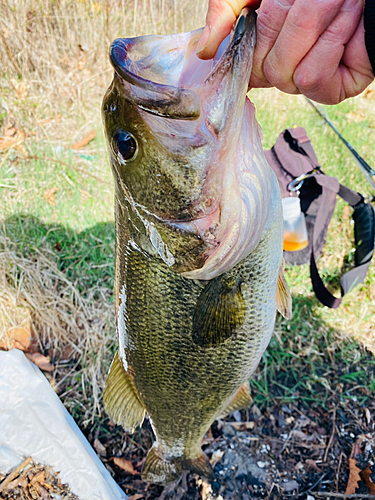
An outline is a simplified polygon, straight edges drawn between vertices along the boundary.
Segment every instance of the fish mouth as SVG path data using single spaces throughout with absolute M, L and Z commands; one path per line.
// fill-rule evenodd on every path
M 246 7 L 241 12 L 230 33 L 222 43 L 213 59 L 204 61 L 197 57 L 196 51 L 202 30 L 167 36 L 150 36 L 116 39 L 110 47 L 110 56 L 119 90 L 124 98 L 137 109 L 138 115 L 165 156 L 165 171 L 174 179 L 174 168 L 179 169 L 176 184 L 182 190 L 187 189 L 184 204 L 175 211 L 159 209 L 157 213 L 145 205 L 144 224 L 148 229 L 154 216 L 164 228 L 190 235 L 202 241 L 200 256 L 191 258 L 187 255 L 190 250 L 181 244 L 174 249 L 167 260 L 164 255 L 169 251 L 168 235 L 162 231 L 158 237 L 166 249 L 164 253 L 159 251 L 160 244 L 153 244 L 160 256 L 172 268 L 174 261 L 180 260 L 178 271 L 189 279 L 209 280 L 231 269 L 253 251 L 261 239 L 269 215 L 272 186 L 271 172 L 263 153 L 254 107 L 246 97 L 251 73 L 256 36 L 256 13 Z M 181 173 L 189 179 L 190 184 L 184 184 Z
M 248 8 L 243 8 L 230 34 L 221 44 L 216 55 L 212 60 L 202 61 L 196 55 L 196 50 L 203 28 L 192 32 L 166 36 L 145 36 L 133 38 L 118 38 L 110 46 L 110 61 L 116 73 L 125 84 L 125 91 L 129 100 L 148 113 L 167 118 L 182 120 L 197 120 L 201 114 L 202 86 L 208 88 L 218 86 L 226 74 L 231 73 L 231 87 L 239 88 L 243 86 L 243 78 L 239 78 L 240 74 L 245 74 L 245 79 L 249 80 L 251 70 L 253 49 L 255 44 L 255 31 L 256 13 Z M 246 68 L 244 68 L 243 60 L 247 60 Z

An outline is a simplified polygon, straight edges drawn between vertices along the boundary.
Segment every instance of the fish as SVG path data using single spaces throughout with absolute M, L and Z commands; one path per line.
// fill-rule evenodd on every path
M 272 336 L 277 308 L 286 318 L 291 316 L 291 296 L 283 274 L 282 254 L 283 226 L 280 192 L 277 181 L 264 156 L 260 128 L 255 117 L 255 110 L 247 95 L 255 43 L 256 15 L 245 7 L 212 60 L 202 62 L 195 53 L 202 30 L 165 36 L 146 36 L 116 39 L 110 47 L 110 59 L 114 69 L 114 78 L 103 100 L 102 111 L 105 134 L 115 183 L 116 260 L 115 265 L 115 298 L 119 349 L 113 360 L 104 390 L 104 406 L 112 421 L 132 433 L 147 415 L 156 438 L 144 463 L 142 478 L 147 482 L 164 484 L 178 478 L 183 471 L 190 471 L 210 479 L 214 475 L 208 459 L 201 449 L 202 439 L 214 420 L 251 404 L 249 381 Z

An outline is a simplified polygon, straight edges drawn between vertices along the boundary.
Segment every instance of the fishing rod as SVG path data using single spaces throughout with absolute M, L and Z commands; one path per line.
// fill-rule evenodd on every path
M 340 133 L 334 125 L 330 120 L 324 110 L 317 104 L 313 102 L 308 98 L 306 96 L 306 100 L 334 131 L 341 140 L 346 146 L 349 150 L 354 158 L 357 164 L 374 190 L 375 192 L 375 170 L 371 168 L 369 164 L 365 161 L 353 147 Z M 374 197 L 371 198 L 374 199 Z

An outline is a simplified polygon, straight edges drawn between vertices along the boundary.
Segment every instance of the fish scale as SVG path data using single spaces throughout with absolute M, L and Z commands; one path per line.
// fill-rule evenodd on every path
M 156 439 L 144 463 L 143 478 L 149 482 L 164 483 L 177 478 L 185 469 L 212 478 L 212 469 L 201 448 L 202 439 L 215 419 L 232 411 L 246 407 L 251 403 L 248 380 L 256 368 L 273 332 L 276 307 L 288 318 L 291 313 L 291 299 L 282 271 L 282 248 L 283 230 L 280 193 L 277 180 L 265 160 L 252 106 L 245 98 L 249 61 L 245 58 L 252 56 L 255 19 L 250 10 L 245 8 L 227 41 L 227 47 L 211 72 L 201 69 L 200 74 L 208 74 L 199 87 L 196 83 L 182 92 L 165 85 L 143 79 L 141 62 L 138 70 L 136 64 L 126 62 L 136 49 L 137 39 L 116 41 L 112 59 L 116 73 L 114 82 L 104 98 L 103 115 L 116 186 L 116 308 L 119 351 L 113 362 L 104 391 L 104 404 L 112 420 L 131 432 L 148 414 Z M 162 37 L 140 37 L 141 54 L 147 54 L 147 43 L 151 47 L 145 72 L 149 70 L 159 42 L 166 51 L 169 42 Z M 163 141 L 166 133 L 170 134 L 175 122 L 178 131 L 185 114 L 189 124 L 182 137 L 177 134 L 172 143 Z M 193 49 L 199 37 L 194 33 L 177 35 L 181 47 L 184 41 Z M 232 154 L 234 147 L 230 142 L 230 133 L 238 141 L 241 157 Z M 199 63 L 193 50 L 189 50 L 188 69 Z M 229 178 L 231 191 L 220 183 Z M 233 109 L 236 91 L 239 95 L 237 109 Z M 186 55 L 172 59 L 181 65 Z M 242 222 L 251 234 L 241 234 Z M 204 99 L 203 107 L 191 109 Z M 162 67 L 160 59 L 153 74 Z M 241 76 L 241 60 L 246 74 Z M 231 216 L 229 227 L 224 217 Z M 204 214 L 198 225 L 196 217 Z M 158 91 L 164 98 L 155 99 Z M 236 125 L 236 115 L 242 127 Z M 213 118 L 217 127 L 211 127 Z M 246 132 L 250 139 L 246 145 Z

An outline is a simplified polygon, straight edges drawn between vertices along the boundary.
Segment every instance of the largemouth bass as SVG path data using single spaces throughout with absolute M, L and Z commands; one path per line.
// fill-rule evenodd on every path
M 168 36 L 150 36 L 114 40 L 109 56 L 115 70 L 114 79 L 103 101 L 104 124 L 116 187 L 116 309 L 119 350 L 113 362 L 105 387 L 104 404 L 111 419 L 131 432 L 141 424 L 147 412 L 156 438 L 144 464 L 143 477 L 147 482 L 164 483 L 178 477 L 184 469 L 212 478 L 211 466 L 201 449 L 201 440 L 215 419 L 251 403 L 248 380 L 256 368 L 273 332 L 276 307 L 286 316 L 290 315 L 291 299 L 282 271 L 282 249 L 283 229 L 280 194 L 276 178 L 266 162 L 253 106 L 246 96 L 255 42 L 255 13 L 245 8 L 212 61 L 201 61 L 194 53 L 202 30 Z

